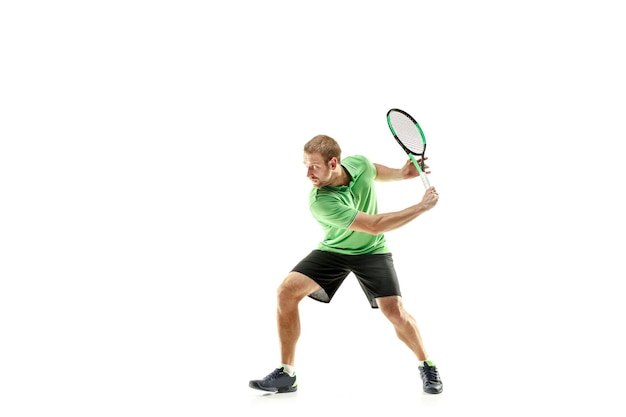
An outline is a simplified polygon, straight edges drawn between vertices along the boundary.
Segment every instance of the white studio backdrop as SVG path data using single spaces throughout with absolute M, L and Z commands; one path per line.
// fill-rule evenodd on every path
M 624 364 L 619 326 L 624 313 L 618 285 L 626 273 L 620 259 L 624 246 L 622 173 L 618 169 L 624 107 L 623 29 L 616 2 L 389 1 L 385 2 L 131 2 L 4 2 L 0 8 L 0 53 L 2 57 L 0 145 L 1 250 L 0 329 L 3 336 L 0 376 L 3 416 L 34 415 L 57 409 L 68 415 L 203 415 L 220 403 L 270 412 L 273 408 L 248 400 L 247 381 L 267 374 L 278 361 L 274 291 L 288 270 L 320 241 L 321 233 L 306 205 L 309 186 L 302 163 L 302 144 L 318 133 L 337 138 L 346 156 L 358 153 L 389 166 L 400 166 L 407 159 L 388 131 L 384 114 L 392 107 L 402 108 L 417 117 L 427 136 L 431 179 L 442 197 L 438 206 L 406 227 L 388 234 L 408 309 L 416 316 L 429 351 L 440 367 L 448 395 L 461 395 L 470 407 L 481 406 L 476 362 L 490 364 L 498 400 L 512 405 L 550 381 L 553 408 L 598 406 L 594 401 L 563 403 L 573 393 L 592 393 L 585 367 L 601 363 L 605 404 L 615 396 Z M 348 280 L 329 306 L 305 300 L 302 305 L 303 333 L 298 352 L 298 370 L 322 385 L 321 368 L 349 372 L 358 392 L 368 389 L 367 379 L 384 372 L 370 366 L 409 368 L 415 363 L 380 314 L 370 310 L 354 280 Z M 423 189 L 420 181 L 378 185 L 381 212 L 399 210 L 420 200 Z

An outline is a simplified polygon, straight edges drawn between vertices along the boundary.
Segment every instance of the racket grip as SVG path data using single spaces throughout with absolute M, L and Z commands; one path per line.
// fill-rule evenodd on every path
M 421 178 L 425 188 L 426 189 L 430 188 L 430 184 L 426 173 L 422 171 L 420 165 L 413 155 L 411 153 L 407 153 L 417 169 L 420 177 Z

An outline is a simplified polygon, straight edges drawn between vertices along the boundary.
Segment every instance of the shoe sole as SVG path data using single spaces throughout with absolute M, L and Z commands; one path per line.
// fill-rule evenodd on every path
M 424 389 L 424 392 L 428 394 L 439 394 L 443 392 L 443 388 L 440 390 L 428 390 Z
M 282 393 L 286 393 L 293 392 L 297 391 L 297 386 L 283 387 L 264 387 L 257 384 L 253 382 L 249 382 L 249 387 L 255 389 L 267 392 Z

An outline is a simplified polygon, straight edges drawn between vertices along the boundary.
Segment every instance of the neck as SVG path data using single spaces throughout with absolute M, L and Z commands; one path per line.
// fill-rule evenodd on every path
M 335 178 L 332 182 L 331 185 L 336 187 L 339 186 L 347 186 L 349 183 L 351 178 L 350 176 L 343 166 L 339 165 L 337 170 L 337 174 Z

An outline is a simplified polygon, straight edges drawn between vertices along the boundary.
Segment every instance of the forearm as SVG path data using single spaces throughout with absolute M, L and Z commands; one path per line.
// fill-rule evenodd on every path
M 349 229 L 355 231 L 365 232 L 375 235 L 384 233 L 398 228 L 410 222 L 428 210 L 422 202 L 399 211 L 385 213 L 374 215 L 369 215 L 365 213 L 358 213 L 355 219 Z
M 392 181 L 405 179 L 402 172 L 402 169 L 392 168 L 380 164 L 374 163 L 377 171 L 376 180 L 381 181 Z

